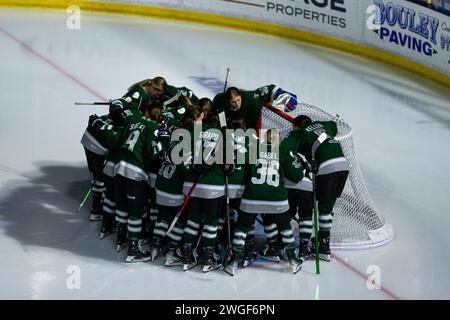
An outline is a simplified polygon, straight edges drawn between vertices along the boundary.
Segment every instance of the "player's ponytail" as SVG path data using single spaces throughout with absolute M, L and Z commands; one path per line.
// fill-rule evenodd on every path
M 163 91 L 161 92 L 165 92 L 167 88 L 167 84 L 166 80 L 162 77 L 156 77 L 152 79 L 145 79 L 137 82 L 131 85 L 128 89 L 128 92 L 137 86 L 145 87 L 148 86 L 152 86 L 157 89 Z

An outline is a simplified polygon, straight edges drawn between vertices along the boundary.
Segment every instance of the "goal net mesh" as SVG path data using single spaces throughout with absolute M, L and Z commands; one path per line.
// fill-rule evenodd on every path
M 279 130 L 282 138 L 286 137 L 288 133 L 292 130 L 292 120 L 299 115 L 307 115 L 314 121 L 333 121 L 337 123 L 338 132 L 335 139 L 339 141 L 350 168 L 348 179 L 341 197 L 336 202 L 334 209 L 333 225 L 331 231 L 331 246 L 334 248 L 361 248 L 381 245 L 389 241 L 393 238 L 393 231 L 392 226 L 386 223 L 384 218 L 379 213 L 368 191 L 361 171 L 356 158 L 352 135 L 352 129 L 350 125 L 337 116 L 334 116 L 323 110 L 315 106 L 303 103 L 301 103 L 295 110 L 289 113 L 285 113 L 275 108 L 268 104 L 261 111 L 259 122 L 259 129 L 268 129 L 275 128 Z

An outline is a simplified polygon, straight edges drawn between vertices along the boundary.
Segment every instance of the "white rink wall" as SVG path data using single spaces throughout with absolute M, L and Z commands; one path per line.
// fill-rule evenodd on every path
M 314 44 L 348 52 L 405 69 L 450 88 L 450 17 L 436 11 L 402 0 L 224 0 L 92 0 L 88 1 L 26 0 L 0 0 L 0 7 L 22 7 L 59 9 L 64 10 L 71 5 L 78 5 L 82 10 L 139 15 L 194 21 L 265 33 L 302 40 Z
M 235 1 L 213 0 L 140 0 L 129 1 L 121 0 L 99 1 L 170 8 L 219 15 L 228 17 L 261 22 L 329 36 L 380 50 L 400 56 L 421 64 L 446 75 L 450 77 L 450 17 L 443 14 L 403 0 L 290 0 L 255 0 Z

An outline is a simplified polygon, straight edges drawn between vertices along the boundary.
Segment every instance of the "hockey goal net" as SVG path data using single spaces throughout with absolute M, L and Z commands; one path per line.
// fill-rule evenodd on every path
M 339 141 L 349 165 L 350 170 L 347 182 L 341 197 L 337 200 L 334 210 L 333 226 L 331 232 L 331 246 L 334 248 L 362 248 L 381 245 L 390 241 L 393 237 L 393 229 L 391 225 L 385 222 L 384 218 L 380 215 L 368 191 L 362 174 L 356 158 L 355 153 L 352 135 L 352 128 L 338 116 L 334 116 L 315 106 L 303 103 L 301 103 L 294 111 L 287 113 L 275 108 L 268 104 L 263 108 L 260 115 L 259 128 L 263 130 L 266 129 L 275 128 L 279 130 L 282 138 L 286 137 L 288 133 L 292 130 L 292 120 L 299 115 L 307 115 L 314 121 L 333 121 L 337 123 L 338 131 L 335 139 Z

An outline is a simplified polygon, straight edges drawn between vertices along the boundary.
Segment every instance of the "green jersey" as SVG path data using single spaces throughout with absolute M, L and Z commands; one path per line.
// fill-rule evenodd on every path
M 183 119 L 185 116 L 190 107 L 191 106 L 181 106 L 177 107 L 171 107 L 165 108 L 165 109 L 162 114 L 165 118 L 169 119 L 168 124 L 170 125 L 174 125 L 178 127 L 180 127 Z
M 168 99 L 164 101 L 164 105 L 166 106 L 176 101 L 182 96 L 187 97 L 195 104 L 199 99 L 193 92 L 193 91 L 185 87 L 180 87 L 178 88 L 167 84 L 167 88 L 165 93 Z
M 187 173 L 183 188 L 184 193 L 187 194 L 196 180 L 196 175 L 191 172 L 192 165 L 194 161 L 195 156 L 194 152 L 197 152 L 197 156 L 199 157 L 203 155 L 202 159 L 209 158 L 209 155 L 213 155 L 215 148 L 223 148 L 222 141 L 219 140 L 221 135 L 219 130 L 211 127 L 205 124 L 202 124 L 201 128 L 191 132 L 192 142 L 192 152 L 184 157 L 188 159 L 185 163 L 187 169 Z M 225 179 L 223 165 L 214 163 L 210 167 L 207 174 L 201 177 L 192 196 L 194 197 L 206 199 L 212 199 L 221 197 L 225 195 Z M 198 132 L 199 136 L 193 135 Z
M 233 143 L 229 145 L 228 144 L 226 152 L 228 153 L 231 152 L 233 153 L 234 172 L 228 177 L 228 194 L 229 198 L 241 198 L 245 187 L 245 175 L 246 163 L 248 163 L 249 157 L 249 148 L 251 147 L 249 141 L 250 139 L 245 135 L 243 130 L 237 130 L 232 133 L 231 138 L 228 142 Z
M 220 110 L 224 110 L 227 119 L 227 123 L 229 123 L 229 119 L 236 114 L 241 115 L 245 119 L 247 128 L 251 128 L 256 129 L 259 115 L 261 110 L 265 103 L 273 101 L 273 97 L 278 87 L 272 84 L 257 89 L 253 91 L 243 91 L 242 96 L 241 106 L 238 110 L 234 111 L 230 108 L 228 101 L 226 101 L 224 93 L 220 93 L 216 95 L 213 101 L 215 112 L 217 112 Z
M 140 86 L 141 85 L 136 85 L 129 90 L 120 100 L 122 102 L 124 111 L 125 110 L 129 109 L 134 110 L 141 110 L 141 106 L 147 101 L 151 99 L 151 98 L 150 94 L 145 91 L 144 87 Z
M 292 133 L 298 141 L 298 147 L 297 151 L 304 155 L 308 160 L 312 159 L 312 151 L 314 144 L 322 133 L 327 133 L 327 139 L 316 148 L 315 155 L 315 160 L 317 160 L 319 167 L 317 175 L 323 175 L 340 171 L 348 171 L 349 169 L 348 165 L 339 142 L 333 138 L 337 135 L 337 126 L 335 122 L 331 121 L 321 122 L 323 121 L 314 121 L 299 130 L 297 130 Z
M 289 208 L 287 191 L 284 186 L 284 177 L 286 174 L 299 180 L 303 177 L 302 169 L 292 156 L 286 157 L 280 148 L 273 148 L 272 144 L 258 144 L 258 158 L 255 164 L 248 165 L 247 179 L 244 192 L 241 201 L 240 209 L 245 212 L 250 213 L 262 213 L 279 214 L 287 212 Z
M 123 127 L 114 126 L 112 122 L 107 119 L 105 121 L 102 116 L 99 120 L 94 122 L 92 129 L 96 135 L 100 139 L 105 142 L 106 149 L 108 147 L 109 152 L 106 157 L 103 170 L 103 174 L 104 174 L 114 179 L 114 170 L 117 156 L 117 152 L 120 146 L 120 142 L 119 141 Z
M 167 163 L 163 163 L 161 166 L 156 179 L 156 203 L 160 205 L 173 207 L 182 205 L 184 201 L 185 197 L 183 193 L 184 171 L 182 165 L 178 165 Z
M 108 146 L 106 141 L 106 137 L 102 133 L 102 132 L 93 127 L 92 125 L 88 125 L 82 137 L 81 142 L 83 147 L 96 154 L 104 156 L 108 154 L 110 148 Z M 108 115 L 104 115 L 100 117 L 103 126 L 112 126 L 112 119 Z
M 120 147 L 117 153 L 117 162 L 115 168 L 115 173 L 135 181 L 148 181 L 148 163 L 150 159 L 155 159 L 160 149 L 154 140 L 156 138 L 158 125 L 156 122 L 146 120 L 142 117 L 135 116 L 128 120 L 121 133 L 120 137 L 111 139 L 119 142 L 120 143 Z
M 301 163 L 296 164 L 300 170 L 296 171 L 290 171 L 286 172 L 284 179 L 285 189 L 295 189 L 312 192 L 313 188 L 312 181 L 309 176 L 305 175 L 305 168 L 301 167 Z M 286 138 L 281 142 L 280 149 L 281 157 L 291 158 L 295 161 L 295 155 L 298 149 L 298 141 L 297 136 L 294 132 L 290 132 Z

